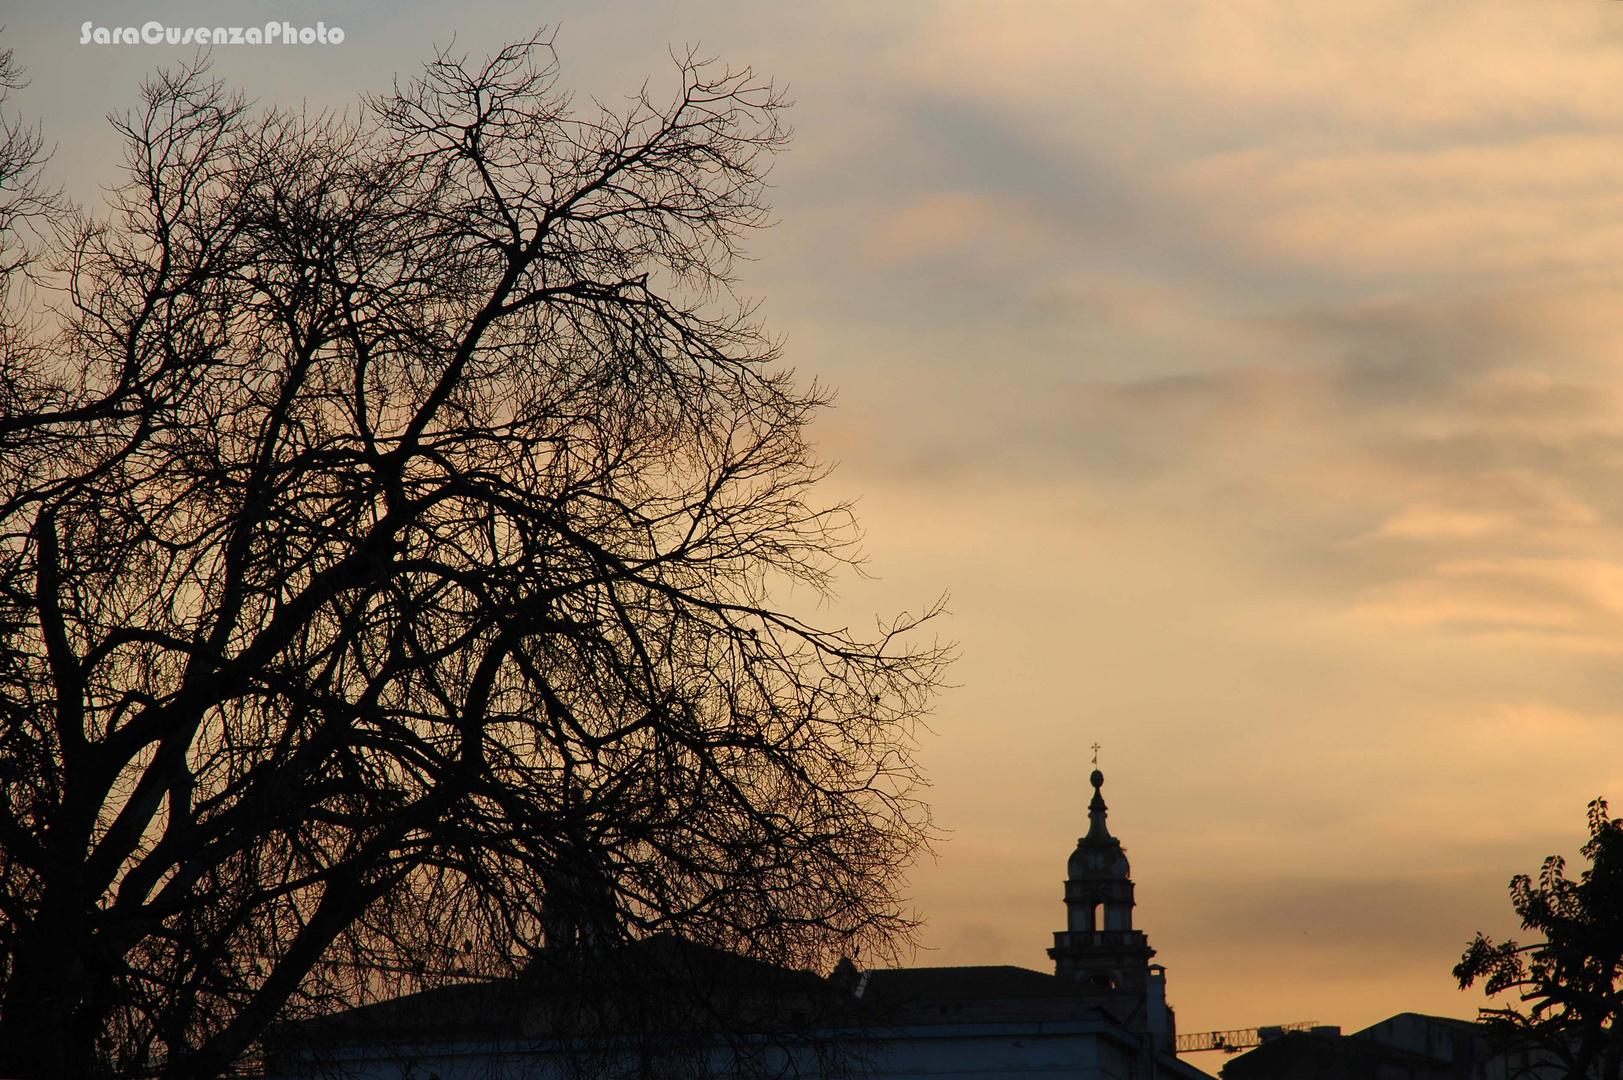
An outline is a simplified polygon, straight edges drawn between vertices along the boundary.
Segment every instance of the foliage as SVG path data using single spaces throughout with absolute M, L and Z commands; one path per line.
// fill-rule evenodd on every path
M 1510 940 L 1497 945 L 1479 932 L 1453 971 L 1463 989 L 1482 979 L 1488 996 L 1516 993 L 1527 1008 L 1481 1009 L 1481 1017 L 1503 1046 L 1524 1051 L 1529 1072 L 1617 1080 L 1623 1067 L 1623 988 L 1617 984 L 1623 969 L 1623 819 L 1610 819 L 1605 799 L 1596 799 L 1588 807 L 1589 838 L 1581 853 L 1591 864 L 1575 881 L 1565 876 L 1565 860 L 1555 855 L 1545 860 L 1536 885 L 1528 875 L 1517 875 L 1510 883 L 1511 900 L 1524 928 L 1539 932 L 1546 940 L 1525 946 Z

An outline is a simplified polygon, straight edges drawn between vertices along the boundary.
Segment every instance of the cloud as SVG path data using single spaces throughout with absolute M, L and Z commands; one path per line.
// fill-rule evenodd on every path
M 1405 506 L 1386 520 L 1373 535 L 1378 539 L 1404 539 L 1449 541 L 1505 532 L 1518 524 L 1514 518 L 1500 513 L 1483 513 L 1437 506 L 1429 503 L 1416 503 Z
M 1424 574 L 1372 588 L 1353 610 L 1356 615 L 1409 626 L 1428 626 L 1490 634 L 1516 634 L 1522 643 L 1623 652 L 1623 563 L 1598 559 L 1508 558 L 1449 560 L 1428 569 Z
M 1502 139 L 1483 143 L 1340 149 L 1330 154 L 1274 143 L 1199 158 L 1179 166 L 1169 186 L 1186 201 L 1216 200 L 1226 211 L 1209 226 L 1238 250 L 1323 272 L 1332 266 L 1363 274 L 1503 275 L 1515 271 L 1616 277 L 1623 239 L 1623 140 L 1610 133 Z
M 1393 972 L 1414 966 L 1418 953 L 1430 952 L 1439 941 L 1457 942 L 1455 957 L 1479 927 L 1501 933 L 1515 925 L 1504 892 L 1508 876 L 1479 872 L 1347 879 L 1274 875 L 1260 881 L 1188 880 L 1163 885 L 1156 906 L 1167 909 L 1158 928 L 1163 936 L 1197 938 L 1224 952 L 1284 951 L 1293 963 L 1311 963 L 1333 973 Z
M 1163 133 L 1186 142 L 1215 125 L 1296 134 L 1370 130 L 1404 135 L 1498 124 L 1538 125 L 1549 120 L 1605 126 L 1623 114 L 1610 88 L 1623 68 L 1623 27 L 1615 12 L 1600 4 L 1541 7 L 1399 0 L 1332 7 L 1304 7 L 1281 0 L 1222 3 L 1212 0 L 1150 10 L 1126 0 L 1107 0 L 1082 7 L 1065 3 L 961 3 L 941 4 L 910 49 L 897 51 L 895 62 L 910 78 L 950 84 L 966 95 L 1017 101 L 1042 123 L 1068 108 L 1092 120 L 1111 110 L 1129 119 L 1151 110 L 1170 121 Z M 1132 99 L 1115 91 L 1126 83 L 1140 91 Z
M 915 263 L 947 256 L 980 258 L 983 267 L 1003 265 L 1031 258 L 1049 239 L 1039 223 L 1008 199 L 959 191 L 930 194 L 884 216 L 876 227 L 858 241 L 866 256 L 881 264 Z

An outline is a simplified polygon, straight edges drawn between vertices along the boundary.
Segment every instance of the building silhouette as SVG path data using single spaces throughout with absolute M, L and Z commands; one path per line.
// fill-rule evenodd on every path
M 1484 1026 L 1473 1021 L 1413 1013 L 1400 1013 L 1347 1036 L 1331 1025 L 1304 1031 L 1274 1031 L 1258 1047 L 1227 1062 L 1221 1070 L 1222 1080 L 1556 1080 L 1567 1072 L 1550 1054 L 1533 1047 L 1508 1045 L 1496 1040 Z
M 1211 1080 L 1174 1054 L 1175 1016 L 1166 999 L 1166 977 L 1144 932 L 1133 927 L 1134 888 L 1124 847 L 1108 830 L 1101 772 L 1093 771 L 1088 828 L 1069 859 L 1063 893 L 1067 928 L 1054 934 L 1053 974 L 1008 965 L 859 970 L 846 961 L 827 977 L 782 968 L 669 938 L 656 938 L 630 948 L 636 955 L 588 957 L 583 968 L 537 971 L 512 979 L 445 987 L 273 1030 L 265 1044 L 266 1074 L 279 1077 L 341 1075 L 358 1080 L 468 1080 L 490 1076 L 575 1080 L 586 1075 L 638 1077 L 773 1074 L 866 1076 L 878 1080 L 1001 1080 L 1016 1073 L 1037 1080 Z M 609 1013 L 582 1014 L 579 979 L 614 963 L 638 974 L 639 998 L 614 1002 Z

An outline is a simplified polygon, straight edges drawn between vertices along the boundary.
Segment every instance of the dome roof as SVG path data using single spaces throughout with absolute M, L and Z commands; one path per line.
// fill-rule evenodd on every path
M 1103 799 L 1101 790 L 1104 779 L 1102 772 L 1095 768 L 1090 778 L 1094 791 L 1089 806 L 1089 831 L 1081 838 L 1068 863 L 1069 876 L 1073 879 L 1104 876 L 1118 878 L 1129 877 L 1130 867 L 1119 841 L 1109 833 L 1107 823 L 1107 807 Z

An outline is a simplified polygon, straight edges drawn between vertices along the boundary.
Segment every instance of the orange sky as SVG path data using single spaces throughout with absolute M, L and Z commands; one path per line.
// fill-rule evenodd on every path
M 345 105 L 452 38 L 475 52 L 554 22 L 566 84 L 604 96 L 671 82 L 667 46 L 693 43 L 790 85 L 797 141 L 776 172 L 778 225 L 756 242 L 743 279 L 799 370 L 841 390 L 817 431 L 839 494 L 860 496 L 871 580 L 846 579 L 830 619 L 868 620 L 948 594 L 962 657 L 921 751 L 944 841 L 913 877 L 929 964 L 1012 963 L 1045 969 L 1066 857 L 1085 821 L 1089 744 L 1100 741 L 1113 829 L 1128 845 L 1147 929 L 1186 1032 L 1308 1019 L 1357 1028 L 1404 1009 L 1470 1015 L 1481 999 L 1454 989 L 1448 971 L 1474 930 L 1512 931 L 1505 882 L 1581 842 L 1585 802 L 1623 789 L 1623 3 L 1570 0 L 1343 3 L 1249 0 L 902 3 L 612 2 L 300 3 L 274 14 L 346 26 L 344 52 L 219 53 L 215 70 L 267 102 Z M 16 15 L 5 37 L 36 80 L 13 104 L 45 120 L 61 176 L 82 199 L 111 178 L 117 150 L 100 116 L 125 107 L 159 50 L 79 48 L 78 23 L 129 9 L 127 1 Z M 153 1 L 142 18 L 263 16 L 253 2 Z

